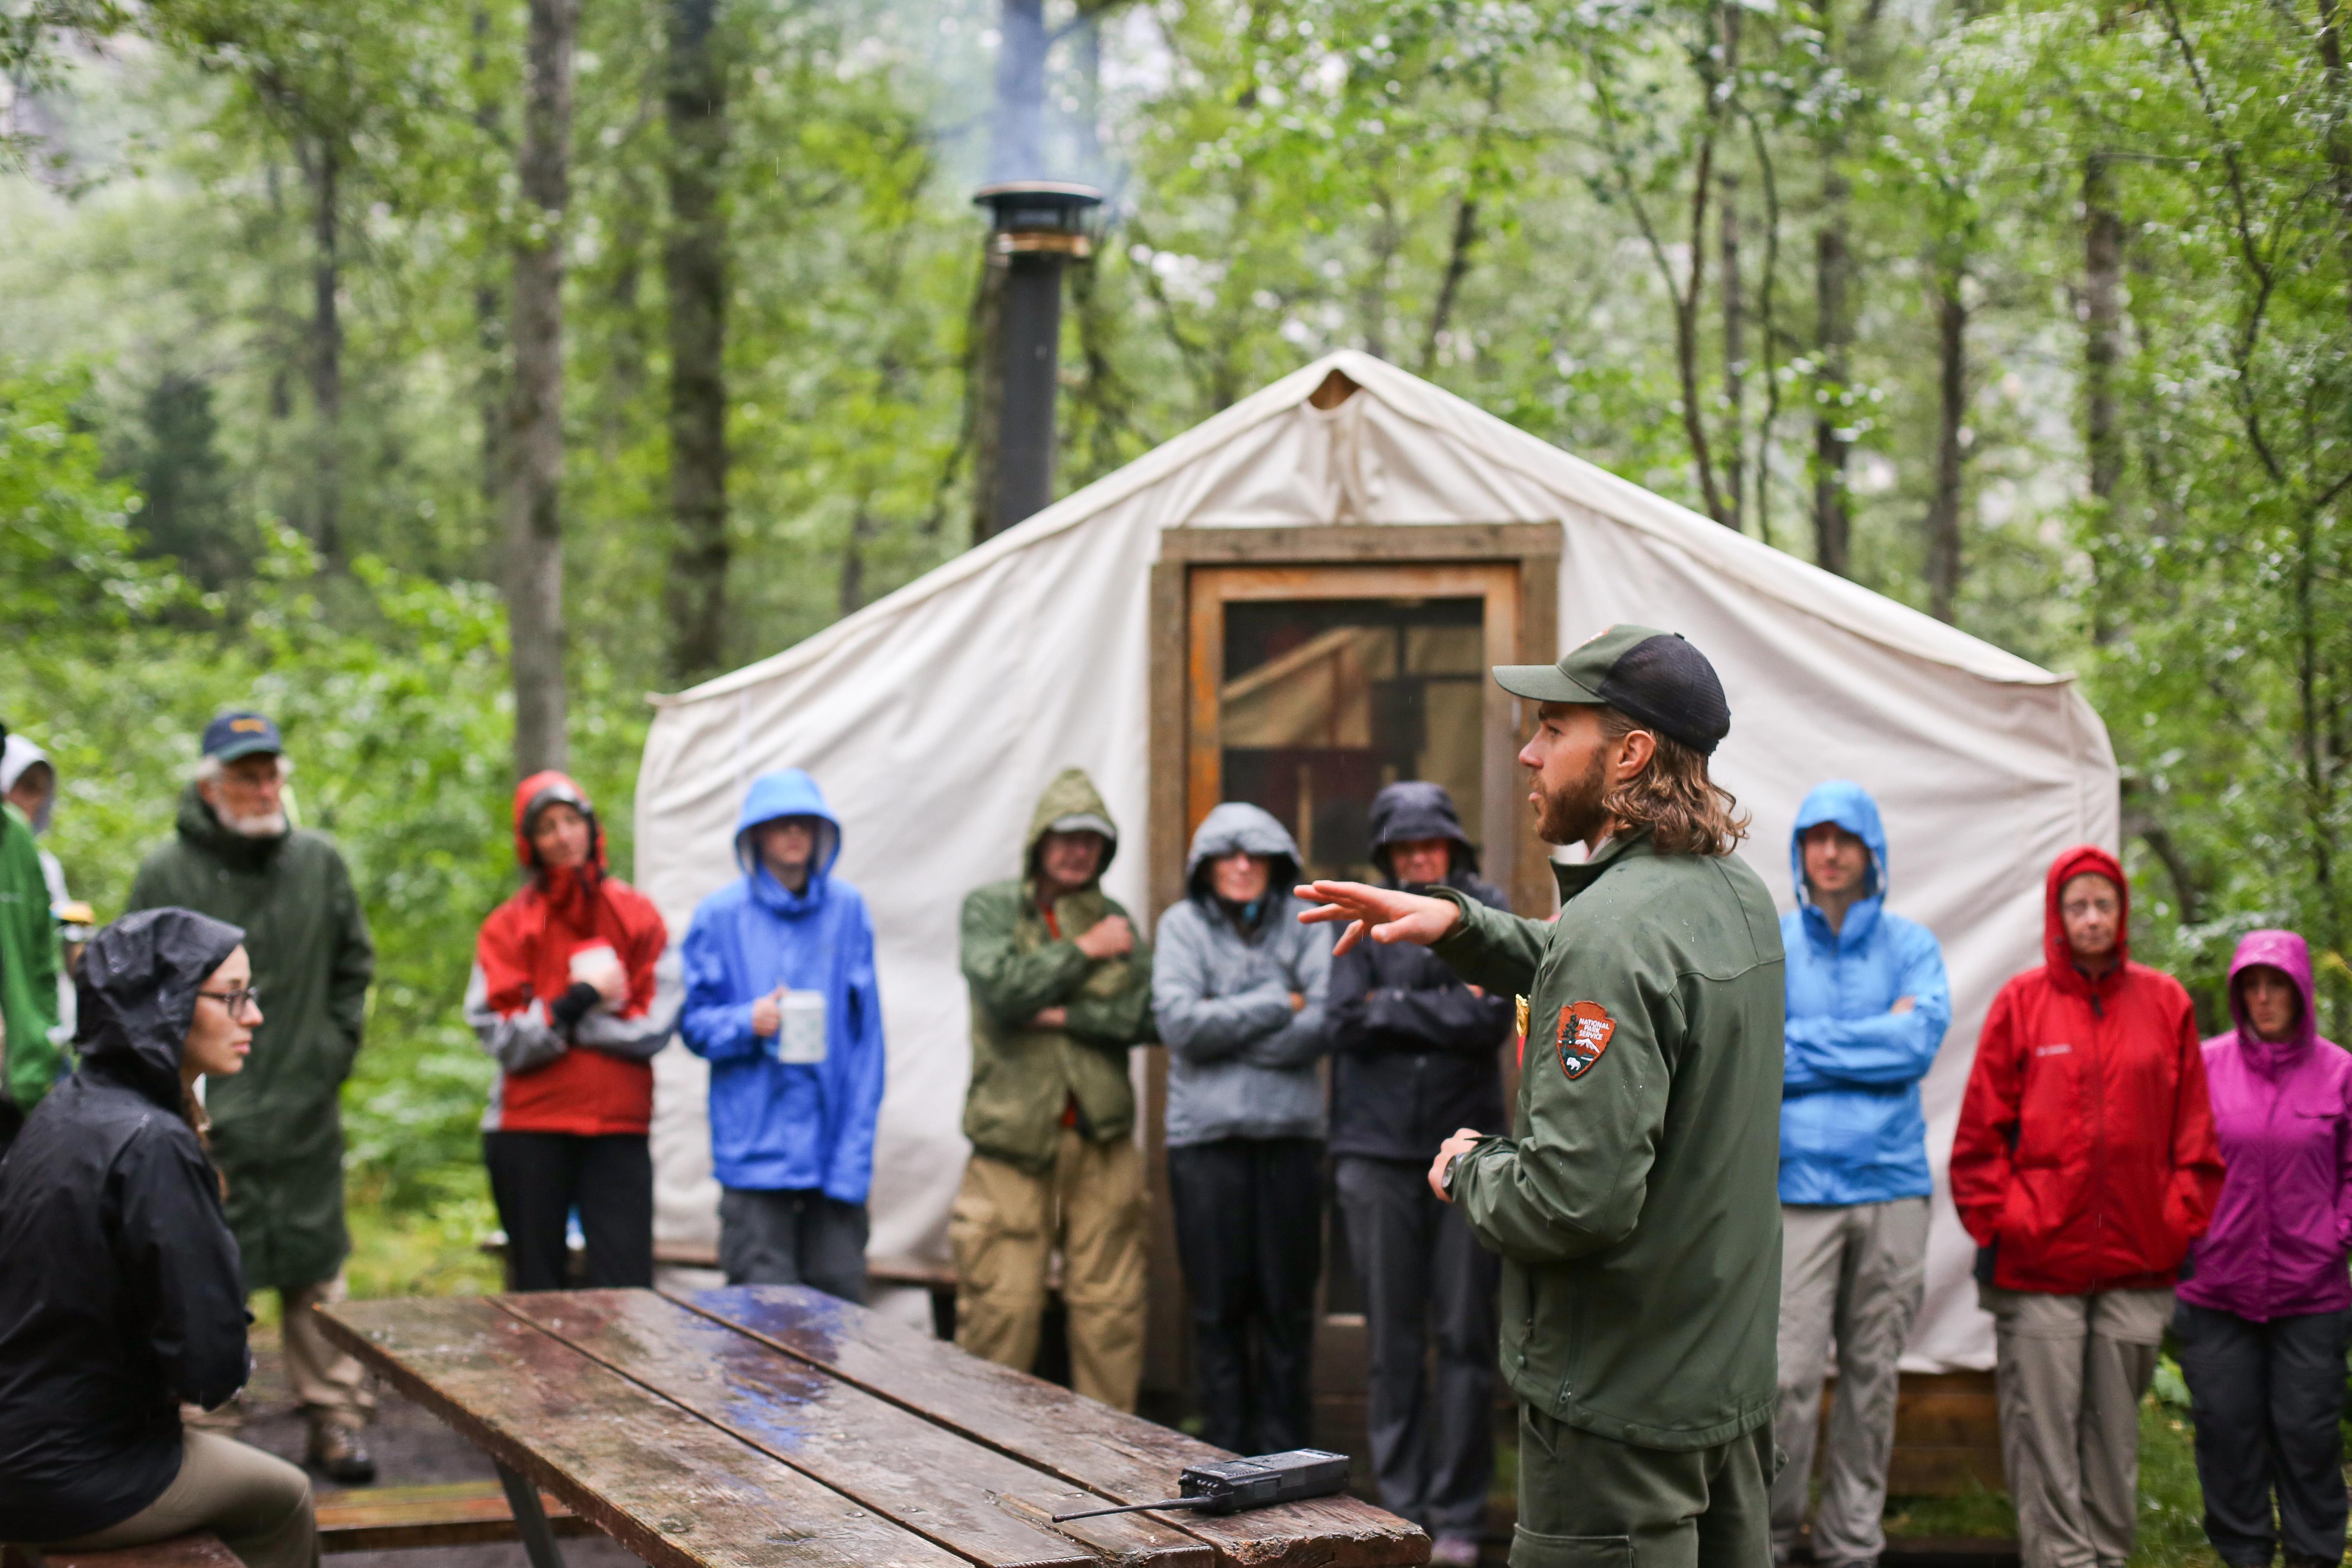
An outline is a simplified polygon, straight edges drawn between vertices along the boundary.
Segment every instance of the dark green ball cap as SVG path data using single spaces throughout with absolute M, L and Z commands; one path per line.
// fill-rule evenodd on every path
M 1556 665 L 1495 666 L 1492 675 L 1507 692 L 1539 702 L 1610 706 L 1703 755 L 1710 755 L 1729 730 L 1729 712 L 1721 684 L 1712 664 L 1681 636 L 1645 626 L 1621 624 L 1611 627 L 1564 656 Z

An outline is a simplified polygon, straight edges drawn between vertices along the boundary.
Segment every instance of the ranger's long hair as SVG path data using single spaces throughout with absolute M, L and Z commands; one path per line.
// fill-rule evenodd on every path
M 1638 727 L 1654 735 L 1657 750 L 1646 768 L 1603 796 L 1602 807 L 1624 831 L 1650 830 L 1658 854 L 1728 855 L 1748 835 L 1750 820 L 1731 794 L 1711 780 L 1706 757 L 1612 707 L 1603 706 L 1600 712 L 1604 733 L 1612 743 Z

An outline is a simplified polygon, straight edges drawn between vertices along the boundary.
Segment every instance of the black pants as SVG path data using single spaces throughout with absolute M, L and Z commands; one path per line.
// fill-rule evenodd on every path
M 1457 1207 L 1441 1202 L 1428 1186 L 1424 1164 L 1343 1155 L 1337 1161 L 1337 1194 L 1364 1302 L 1369 1337 L 1368 1439 L 1383 1506 L 1438 1536 L 1478 1536 L 1483 1527 L 1494 1462 L 1492 1405 L 1497 1336 L 1496 1305 L 1500 1259 L 1479 1246 Z M 1427 1374 L 1432 1335 L 1435 1342 L 1434 1387 Z
M 868 1237 L 868 1215 L 865 1205 L 841 1202 L 814 1190 L 756 1190 L 727 1188 L 721 1194 L 719 1258 L 730 1286 L 750 1284 L 806 1285 L 845 1300 L 863 1304 L 866 1298 L 865 1252 Z
M 2347 1335 L 2352 1313 L 2334 1312 L 2256 1321 L 2183 1301 L 2175 1316 L 2181 1366 L 2192 1400 L 2197 1468 L 2205 1501 L 2205 1530 L 2219 1557 L 2241 1568 L 2269 1563 L 2281 1532 L 2287 1557 L 2336 1563 L 2345 1552 L 2347 1503 L 2339 1423 L 2345 1402 Z M 2281 1531 L 2272 1528 L 2273 1490 Z
M 1314 1296 L 1319 1274 L 1322 1143 L 1309 1139 L 1232 1139 L 1169 1149 L 1168 1166 L 1177 1243 L 1191 1308 L 1195 1367 L 1205 1442 L 1243 1455 L 1303 1447 L 1308 1440 Z
M 568 1215 L 577 1206 L 586 1253 L 586 1285 L 590 1288 L 650 1287 L 653 1281 L 653 1186 L 648 1139 L 644 1134 L 588 1136 L 528 1131 L 485 1132 L 484 1156 L 496 1207 L 507 1236 L 511 1289 L 522 1291 L 566 1289 Z

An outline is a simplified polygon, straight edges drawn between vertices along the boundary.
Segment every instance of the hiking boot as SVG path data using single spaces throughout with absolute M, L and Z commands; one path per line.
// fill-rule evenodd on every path
M 342 1485 L 357 1486 L 372 1483 L 376 1476 L 376 1464 L 362 1443 L 358 1429 L 329 1422 L 314 1423 L 310 1429 L 307 1463 L 329 1479 Z

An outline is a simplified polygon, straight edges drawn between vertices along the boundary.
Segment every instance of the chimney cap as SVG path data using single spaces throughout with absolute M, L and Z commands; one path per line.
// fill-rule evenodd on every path
M 1034 208 L 1087 209 L 1102 205 L 1104 195 L 1098 188 L 1081 184 L 1052 181 L 1006 181 L 985 185 L 974 193 L 973 203 L 1002 210 L 1014 207 Z

